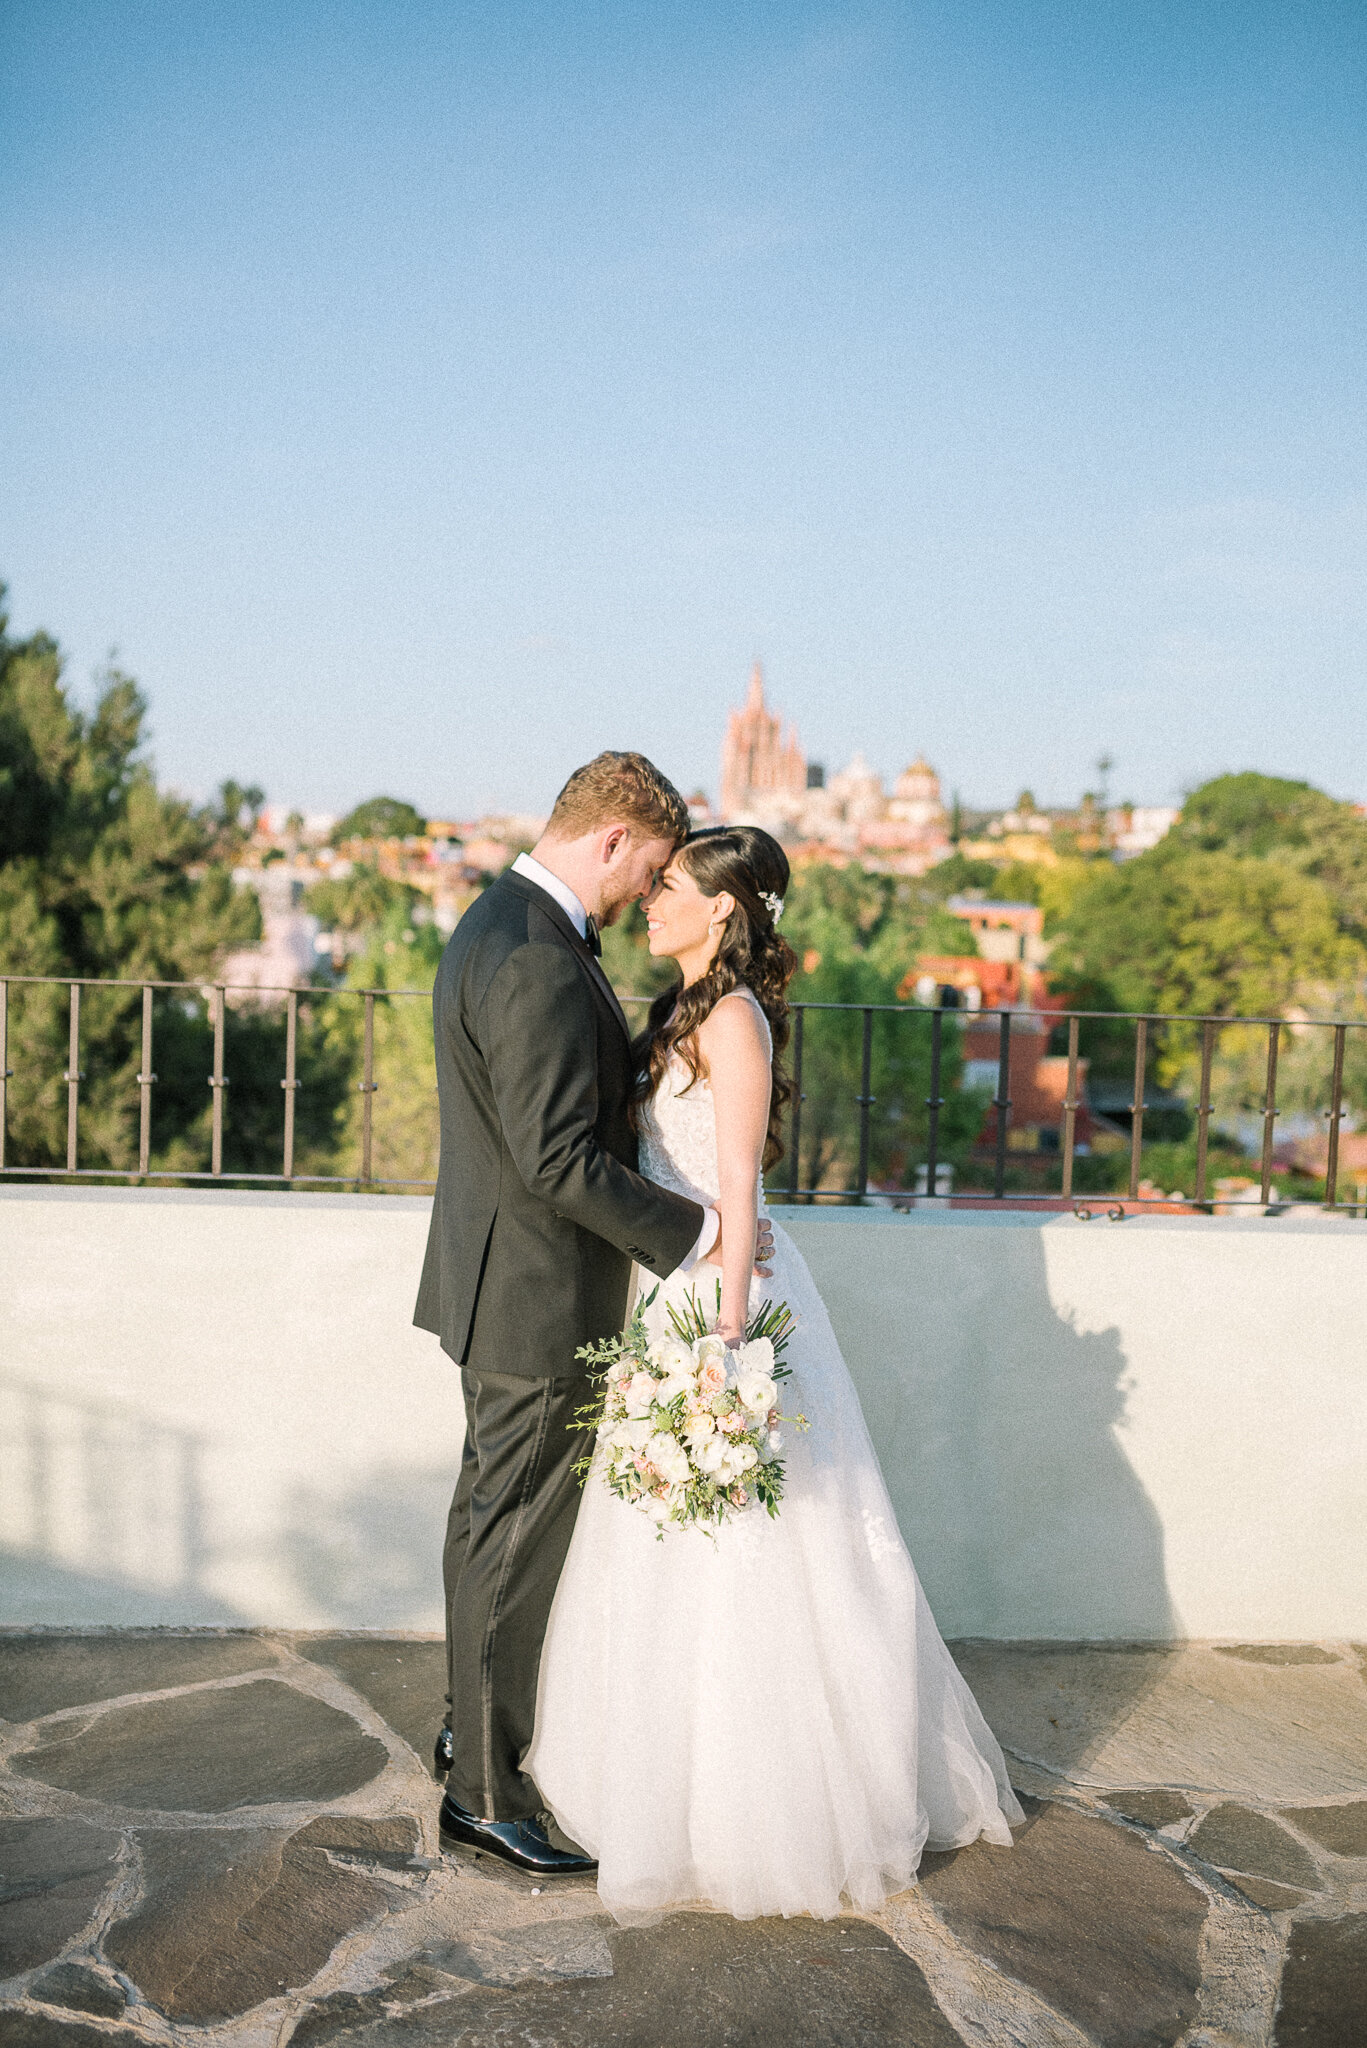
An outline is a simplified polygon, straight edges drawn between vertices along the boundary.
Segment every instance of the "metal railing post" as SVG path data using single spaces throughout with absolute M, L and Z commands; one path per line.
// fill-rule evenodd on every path
M 934 1199 L 938 1192 L 938 1137 L 939 1115 L 943 1102 L 941 1084 L 943 1009 L 937 1005 L 931 1015 L 931 1061 L 930 1094 L 926 1102 L 928 1110 L 927 1157 L 927 1196 Z
M 372 1165 L 372 1112 L 373 1096 L 377 1085 L 373 1080 L 374 1060 L 374 992 L 366 991 L 364 999 L 364 1056 L 363 1079 L 358 1086 L 363 1097 L 362 1112 L 362 1134 L 360 1180 L 364 1183 L 370 1182 Z
M 867 1195 L 870 1145 L 870 1109 L 875 1099 L 871 1094 L 871 1066 L 873 1011 L 871 1007 L 864 1005 L 861 1071 L 861 1093 L 857 1099 L 860 1110 L 858 1181 L 858 1193 L 861 1200 Z
M 802 1089 L 805 1007 L 797 1004 L 794 1008 L 794 1032 L 793 1036 L 794 1058 L 790 1141 L 791 1145 L 791 1160 L 789 1178 L 789 1199 L 796 1203 L 800 1187 L 800 1152 L 803 1093 Z
M 1342 1090 L 1347 1026 L 1340 1024 L 1335 1027 L 1333 1070 L 1331 1085 L 1331 1107 L 1329 1113 L 1329 1141 L 1326 1168 L 1325 1201 L 1327 1207 L 1336 1203 L 1340 1130 L 1342 1114 Z
M 1208 1018 L 1203 1021 L 1201 1073 L 1198 1112 L 1198 1129 L 1195 1192 L 1195 1202 L 1202 1205 L 1206 1199 L 1207 1164 L 1209 1125 L 1211 1113 L 1211 1077 L 1216 1027 L 1215 1019 Z
M 997 1113 L 994 1199 L 1004 1199 L 1008 1116 L 1011 1105 L 1009 1064 L 1011 1012 L 1005 1008 L 1000 1012 L 998 1076 L 997 1091 L 994 1103 Z
M 1278 1113 L 1276 1107 L 1276 1088 L 1280 1030 L 1280 1023 L 1273 1022 L 1269 1025 L 1264 1110 L 1264 1127 L 1261 1164 L 1260 1200 L 1264 1205 L 1268 1203 L 1270 1193 L 1274 1139 L 1274 1124 Z
M 295 1096 L 300 1084 L 296 1076 L 298 993 L 291 988 L 287 1001 L 286 1048 L 286 1074 L 280 1085 L 285 1094 L 282 1176 L 287 1182 L 293 1178 L 295 1134 Z
M 1147 1051 L 1147 1017 L 1141 1017 L 1136 1020 L 1136 1042 L 1132 1115 L 1131 1152 L 1128 1195 L 1132 1200 L 1137 1198 L 1141 1162 Z
M 12 1074 L 8 1064 L 8 982 L 0 978 L 0 1170 L 4 1169 L 7 1125 L 7 1083 Z
M 222 1172 L 223 1122 L 223 1091 L 228 1085 L 223 1071 L 226 1003 L 226 988 L 218 984 L 214 990 L 213 1018 L 214 1026 L 214 1069 L 208 1082 L 213 1092 L 211 1170 L 212 1176 L 220 1176 Z
M 1067 1081 L 1064 1104 L 1064 1151 L 1061 1192 L 1064 1200 L 1071 1199 L 1075 1153 L 1076 1113 L 1079 1106 L 1077 1082 L 1079 1036 L 1079 1019 L 1074 1015 L 1069 1021 Z
M 136 1077 L 140 1093 L 139 1118 L 139 1175 L 147 1175 L 150 1164 L 151 1089 L 157 1078 L 152 1069 L 153 1031 L 153 991 L 150 985 L 144 985 L 142 991 L 142 1021 L 140 1069 Z
M 64 1075 L 68 1091 L 67 1130 L 67 1171 L 74 1172 L 77 1166 L 77 1146 L 79 1085 L 84 1076 L 79 1066 L 79 1053 L 81 986 L 79 982 L 71 982 L 69 994 L 69 1040 L 68 1065 Z

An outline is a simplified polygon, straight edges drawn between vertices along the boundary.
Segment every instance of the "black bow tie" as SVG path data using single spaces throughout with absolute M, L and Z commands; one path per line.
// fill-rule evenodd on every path
M 601 958 L 602 946 L 598 925 L 593 915 L 587 915 L 584 937 L 584 942 L 595 959 Z

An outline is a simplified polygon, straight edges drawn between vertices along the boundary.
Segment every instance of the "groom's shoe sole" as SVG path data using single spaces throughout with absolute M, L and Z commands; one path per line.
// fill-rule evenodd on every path
M 541 1877 L 593 1875 L 597 1870 L 597 1862 L 581 1854 L 571 1854 L 554 1847 L 537 1821 L 529 1819 L 508 1822 L 484 1821 L 465 1812 L 447 1793 L 441 1804 L 439 1827 L 443 1847 L 462 1847 L 494 1856 L 531 1875 Z

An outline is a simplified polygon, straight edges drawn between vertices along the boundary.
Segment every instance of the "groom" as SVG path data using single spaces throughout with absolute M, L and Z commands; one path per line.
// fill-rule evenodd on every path
M 573 1421 L 587 1391 L 577 1348 L 621 1330 L 634 1261 L 658 1277 L 721 1253 L 718 1213 L 641 1178 L 628 1105 L 635 1070 L 628 1022 L 599 963 L 598 930 L 648 893 L 688 830 L 688 810 L 674 787 L 639 753 L 606 752 L 569 777 L 533 855 L 523 855 L 466 911 L 444 953 L 433 993 L 441 1136 L 438 1183 L 415 1319 L 462 1368 L 466 1436 L 444 1553 L 450 1715 L 437 1741 L 437 1768 L 447 1770 L 441 1833 L 544 1876 L 592 1870 L 591 1860 L 552 1841 L 535 1787 L 519 1767 L 533 1733 L 540 1654 L 552 1599 L 573 1530 L 580 1492 L 572 1467 L 586 1446 Z M 756 1255 L 768 1258 L 766 1225 Z

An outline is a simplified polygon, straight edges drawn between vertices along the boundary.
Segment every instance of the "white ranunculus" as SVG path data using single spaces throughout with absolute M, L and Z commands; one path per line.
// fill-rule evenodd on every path
M 667 1375 L 659 1384 L 656 1390 L 655 1399 L 662 1406 L 667 1406 L 680 1395 L 690 1393 L 693 1389 L 693 1381 L 691 1375 L 686 1377 L 681 1373 L 674 1372 Z
M 637 1371 L 625 1384 L 622 1390 L 625 1400 L 628 1414 L 635 1417 L 646 1415 L 656 1397 L 659 1383 L 651 1372 Z
M 713 1334 L 696 1341 L 692 1347 L 693 1356 L 698 1366 L 713 1361 L 724 1363 L 727 1355 L 727 1346 L 720 1336 Z
M 618 1424 L 614 1432 L 613 1444 L 620 1444 L 624 1453 L 633 1456 L 642 1451 L 652 1434 L 652 1427 L 648 1419 L 626 1421 Z
M 692 1358 L 689 1347 L 675 1337 L 663 1337 L 655 1341 L 650 1347 L 648 1353 L 649 1362 L 655 1369 L 668 1375 L 691 1372 Z
M 719 1475 L 728 1456 L 727 1440 L 719 1434 L 713 1434 L 704 1441 L 697 1450 L 696 1457 L 699 1468 L 711 1478 Z
M 747 1341 L 740 1346 L 737 1353 L 738 1370 L 741 1374 L 760 1373 L 767 1375 L 772 1372 L 774 1364 L 774 1346 L 768 1338 L 761 1337 Z
M 670 1503 L 666 1500 L 651 1498 L 643 1502 L 644 1509 L 651 1519 L 658 1524 L 662 1525 L 670 1518 Z
M 742 1473 L 752 1468 L 758 1462 L 758 1454 L 751 1444 L 742 1442 L 736 1446 L 732 1454 L 738 1465 L 738 1470 Z
M 745 1408 L 755 1415 L 766 1415 L 774 1405 L 777 1398 L 777 1388 L 773 1379 L 763 1372 L 747 1371 L 740 1376 L 737 1390 L 741 1401 Z

